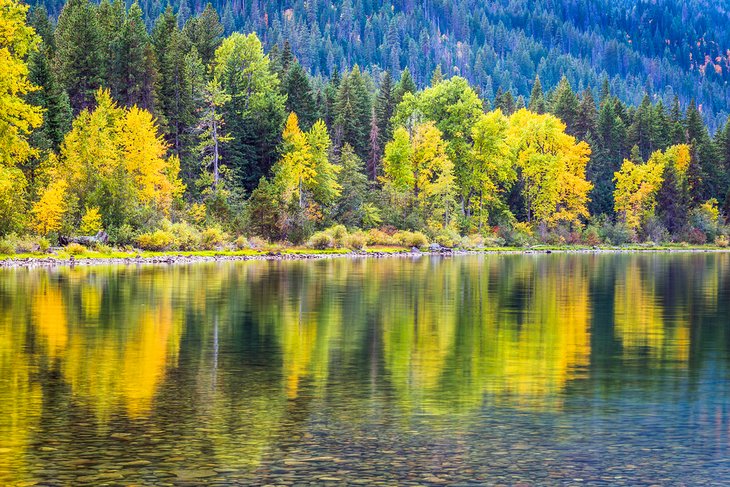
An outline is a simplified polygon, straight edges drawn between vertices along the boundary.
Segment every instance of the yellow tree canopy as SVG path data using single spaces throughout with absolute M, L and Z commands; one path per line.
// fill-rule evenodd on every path
M 112 99 L 108 91 L 100 89 L 96 95 L 97 107 L 92 111 L 85 110 L 75 119 L 71 130 L 66 136 L 61 148 L 61 173 L 68 179 L 69 189 L 75 193 L 81 207 L 100 208 L 105 223 L 122 224 L 129 213 L 129 209 L 137 207 L 150 208 L 165 214 L 169 212 L 173 198 L 181 193 L 184 188 L 178 177 L 180 160 L 173 156 L 167 156 L 167 146 L 160 136 L 156 122 L 152 115 L 145 110 L 134 107 L 128 109 L 119 107 Z
M 576 224 L 589 215 L 587 207 L 589 192 L 593 185 L 585 178 L 585 170 L 591 151 L 589 146 L 584 142 L 577 142 L 575 138 L 565 133 L 565 124 L 556 117 L 548 114 L 537 114 L 521 108 L 510 117 L 507 140 L 515 155 L 517 167 L 521 169 L 524 186 L 523 193 L 527 205 L 529 220 L 551 224 L 564 222 Z
M 25 95 L 37 89 L 28 79 L 28 67 L 26 61 L 28 54 L 36 48 L 39 39 L 34 30 L 26 24 L 27 5 L 23 5 L 14 0 L 0 0 L 0 165 L 10 166 L 23 162 L 34 153 L 26 138 L 33 129 L 40 126 L 42 122 L 41 108 L 26 103 Z
M 663 182 L 663 174 L 666 162 L 666 156 L 660 151 L 656 151 L 651 155 L 650 160 L 643 164 L 638 164 L 625 159 L 620 170 L 614 174 L 615 189 L 614 194 L 614 209 L 631 229 L 637 229 L 646 218 L 653 215 L 656 204 L 656 196 Z
M 42 235 L 61 230 L 63 219 L 68 207 L 67 202 L 67 192 L 68 184 L 65 179 L 59 178 L 53 181 L 44 190 L 40 198 L 33 206 L 32 212 L 34 217 L 34 225 L 37 231 Z

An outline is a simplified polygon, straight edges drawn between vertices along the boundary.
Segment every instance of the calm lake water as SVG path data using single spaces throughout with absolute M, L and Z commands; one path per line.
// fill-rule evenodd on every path
M 333 259 L 310 262 L 247 262 L 161 266 L 0 270 L 0 485 L 57 485 L 342 484 L 346 483 L 487 485 L 494 484 L 730 484 L 730 254 L 678 254 L 461 256 L 450 258 Z

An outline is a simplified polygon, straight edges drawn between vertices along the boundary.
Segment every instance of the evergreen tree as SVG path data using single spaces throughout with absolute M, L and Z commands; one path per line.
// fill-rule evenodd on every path
M 703 121 L 696 104 L 693 99 L 687 110 L 685 120 L 685 129 L 698 165 L 702 178 L 701 186 L 694 189 L 693 194 L 696 198 L 700 198 L 699 203 L 714 198 L 721 200 L 725 197 L 727 190 L 727 175 L 719 163 L 716 148 Z
M 225 39 L 216 51 L 213 74 L 218 77 L 225 92 L 231 96 L 231 101 L 224 105 L 222 114 L 227 123 L 227 130 L 233 139 L 223 149 L 222 156 L 231 170 L 237 185 L 247 191 L 252 191 L 257 185 L 262 176 L 267 175 L 277 158 L 277 147 L 281 138 L 281 129 L 285 115 L 285 96 L 281 94 L 278 77 L 271 71 L 268 59 L 264 54 L 261 42 L 255 34 L 244 35 L 239 33 L 235 33 Z
M 286 103 L 286 108 L 287 112 L 295 112 L 299 119 L 300 126 L 306 131 L 314 124 L 318 117 L 317 108 L 310 84 L 309 78 L 300 64 L 296 61 L 291 65 L 284 83 L 284 91 L 287 96 Z
M 350 226 L 361 226 L 363 222 L 363 207 L 366 203 L 369 186 L 367 177 L 364 173 L 363 161 L 355 154 L 353 148 L 346 142 L 341 149 L 339 156 L 336 162 L 341 168 L 338 178 L 339 185 L 346 190 L 336 199 L 332 215 L 334 221 Z
M 370 131 L 371 111 L 371 104 L 370 95 L 363 76 L 357 64 L 348 75 L 343 77 L 339 87 L 335 108 L 336 112 L 335 125 L 335 139 L 338 147 L 347 142 L 352 146 L 356 154 L 363 159 L 368 156 L 368 135 Z
M 598 114 L 592 92 L 587 88 L 582 94 L 575 120 L 575 134 L 578 139 L 583 140 L 588 140 L 589 135 L 595 135 L 597 123 Z
M 576 135 L 576 119 L 578 114 L 579 106 L 578 100 L 570 84 L 564 75 L 552 95 L 552 100 L 551 113 L 553 113 L 565 123 L 567 128 L 566 132 L 572 135 Z
M 539 76 L 536 76 L 532 89 L 529 102 L 528 109 L 536 113 L 541 114 L 545 113 L 546 109 L 546 104 L 542 86 Z
M 48 18 L 43 7 L 38 7 L 31 18 L 33 28 L 40 23 L 40 30 L 50 43 L 42 42 L 37 51 L 31 53 L 28 59 L 29 81 L 39 89 L 28 95 L 28 100 L 31 104 L 43 108 L 43 124 L 30 135 L 31 145 L 38 149 L 57 151 L 65 135 L 71 127 L 72 115 L 68 96 L 61 86 L 52 67 L 53 54 L 52 50 L 54 45 L 52 26 L 47 24 Z
M 120 82 L 112 92 L 116 99 L 126 106 L 136 105 L 149 110 L 154 109 L 153 104 L 156 72 L 154 60 L 150 58 L 152 51 L 149 38 L 142 17 L 142 10 L 136 1 L 130 8 L 125 20 L 118 44 L 117 55 L 118 60 L 115 67 Z
M 197 96 L 195 83 L 202 81 L 193 79 L 189 66 L 188 56 L 197 56 L 197 53 L 190 53 L 190 44 L 178 27 L 177 17 L 170 6 L 155 24 L 152 37 L 154 49 L 158 62 L 158 78 L 156 99 L 157 103 L 157 111 L 164 124 L 164 131 L 173 151 L 182 159 L 185 173 L 190 173 L 190 166 L 198 166 L 192 163 L 188 164 L 187 159 L 195 142 L 190 129 L 195 124 L 195 96 Z
M 98 23 L 95 7 L 87 0 L 70 0 L 65 4 L 60 16 L 55 33 L 56 47 L 56 64 L 59 82 L 67 91 L 71 105 L 75 113 L 93 105 L 95 92 L 102 83 L 106 63 L 104 57 L 102 33 Z
M 224 28 L 219 19 L 218 13 L 211 3 L 207 3 L 205 8 L 201 14 L 188 20 L 184 27 L 183 31 L 192 45 L 196 48 L 199 55 L 204 66 L 208 66 L 214 58 L 215 52 L 222 40 L 222 36 L 224 32 Z
M 397 106 L 401 102 L 403 98 L 406 93 L 415 93 L 417 90 L 417 88 L 410 71 L 407 67 L 402 72 L 399 80 L 394 90 L 394 105 Z
M 378 147 L 382 150 L 387 142 L 392 136 L 392 128 L 391 121 L 395 108 L 395 90 L 390 72 L 386 71 L 381 78 L 380 84 L 375 102 L 375 122 L 377 126 L 378 134 Z

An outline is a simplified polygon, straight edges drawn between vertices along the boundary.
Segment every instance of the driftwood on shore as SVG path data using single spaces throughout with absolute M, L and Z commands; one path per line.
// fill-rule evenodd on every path
M 108 234 L 102 230 L 98 232 L 95 236 L 77 236 L 73 237 L 67 236 L 59 236 L 59 245 L 65 246 L 71 243 L 75 243 L 87 246 L 92 246 L 96 244 L 107 244 L 109 240 Z

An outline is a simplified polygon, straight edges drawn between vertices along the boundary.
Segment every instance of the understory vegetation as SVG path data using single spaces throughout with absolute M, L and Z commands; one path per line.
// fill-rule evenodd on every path
M 119 252 L 266 251 L 291 248 L 315 251 L 441 247 L 472 249 L 503 247 L 688 244 L 727 247 L 729 232 L 725 219 L 730 205 L 730 123 L 711 135 L 694 101 L 682 108 L 678 99 L 668 108 L 646 95 L 639 106 L 627 106 L 613 95 L 607 79 L 600 90 L 575 93 L 567 78 L 546 92 L 536 77 L 528 100 L 501 89 L 487 98 L 464 77 L 445 74 L 437 64 L 429 83 L 419 90 L 407 67 L 398 73 L 343 65 L 328 78 L 310 76 L 285 43 L 266 53 L 257 35 L 234 32 L 226 36 L 217 12 L 210 5 L 199 15 L 183 20 L 169 7 L 148 32 L 138 3 L 68 1 L 55 24 L 41 6 L 31 10 L 14 0 L 0 0 L 0 60 L 5 67 L 0 76 L 0 254 L 46 253 L 68 237 L 108 235 L 92 249 L 74 242 L 62 251 L 70 255 Z

